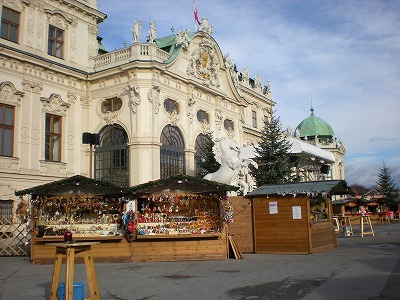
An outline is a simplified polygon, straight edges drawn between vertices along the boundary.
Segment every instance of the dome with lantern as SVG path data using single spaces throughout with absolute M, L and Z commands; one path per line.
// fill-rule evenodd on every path
M 302 121 L 297 127 L 295 131 L 294 136 L 308 142 L 318 142 L 319 144 L 326 145 L 333 143 L 334 132 L 331 126 L 324 120 L 314 115 L 314 109 L 315 108 L 311 107 L 311 115 L 307 118 Z

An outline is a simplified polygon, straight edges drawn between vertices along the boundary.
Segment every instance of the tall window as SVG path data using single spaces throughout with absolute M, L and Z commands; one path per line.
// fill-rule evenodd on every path
M 45 143 L 45 160 L 50 161 L 61 162 L 61 117 L 56 115 L 46 114 L 46 122 L 45 126 L 46 130 Z
M 121 186 L 129 186 L 129 171 L 128 148 L 127 144 L 128 138 L 126 131 L 119 125 L 115 124 L 113 125 L 109 125 L 103 128 L 99 133 L 100 141 L 100 145 L 95 149 L 94 166 L 94 173 L 95 179 L 102 180 Z
M 257 128 L 257 115 L 256 111 L 252 110 L 252 124 L 254 128 Z
M 194 155 L 195 163 L 195 175 L 201 174 L 204 171 L 200 169 L 200 163 L 203 155 L 207 146 L 208 141 L 209 143 L 209 138 L 204 134 L 199 134 L 196 139 L 195 144 L 195 157 Z
M 49 27 L 48 38 L 48 54 L 60 58 L 64 57 L 63 56 L 63 30 L 57 28 L 50 25 Z
M 18 42 L 19 20 L 19 12 L 13 10 L 3 6 L 2 12 L 1 25 L 1 38 L 9 40 L 16 43 Z
M 160 177 L 165 178 L 174 175 L 181 174 L 185 174 L 185 164 L 184 141 L 182 135 L 179 129 L 175 126 L 167 125 L 163 130 L 160 138 L 162 145 L 160 151 Z
M 2 104 L 0 104 L 0 156 L 13 156 L 13 139 L 14 133 L 13 135 L 14 129 L 14 107 Z

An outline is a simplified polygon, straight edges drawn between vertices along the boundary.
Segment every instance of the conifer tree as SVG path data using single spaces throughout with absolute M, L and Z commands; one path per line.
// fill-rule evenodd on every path
M 274 184 L 299 181 L 298 177 L 294 175 L 292 169 L 293 165 L 290 161 L 290 152 L 291 144 L 282 130 L 279 117 L 274 117 L 274 112 L 271 112 L 271 120 L 264 122 L 264 126 L 262 133 L 261 140 L 258 145 L 255 145 L 256 158 L 255 159 L 258 164 L 258 169 L 252 168 L 252 174 L 256 181 L 258 187 L 267 184 Z
M 399 197 L 399 193 L 395 185 L 394 180 L 391 176 L 391 172 L 384 162 L 380 170 L 380 174 L 378 176 L 379 179 L 377 183 L 377 190 L 382 197 L 381 204 L 388 208 L 392 210 L 397 210 L 398 208 Z
M 202 155 L 200 160 L 197 166 L 197 169 L 196 176 L 201 178 L 205 176 L 206 174 L 215 172 L 220 168 L 220 164 L 216 161 L 215 156 L 213 152 L 213 148 L 215 144 L 214 140 L 213 139 L 212 133 L 208 133 L 204 136 L 206 136 L 207 141 L 205 145 L 205 148 L 202 149 Z

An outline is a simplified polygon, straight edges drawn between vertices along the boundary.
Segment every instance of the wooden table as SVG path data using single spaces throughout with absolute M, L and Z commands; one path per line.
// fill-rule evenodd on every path
M 91 248 L 92 245 L 100 243 L 98 242 L 81 242 L 79 243 L 47 243 L 44 245 L 56 247 L 56 254 L 53 272 L 50 294 L 50 300 L 56 300 L 57 287 L 58 287 L 62 262 L 63 256 L 67 257 L 66 258 L 65 290 L 65 300 L 73 300 L 74 265 L 75 259 L 75 254 L 82 253 L 84 259 L 91 300 L 95 300 L 99 299 L 99 295 L 97 282 Z

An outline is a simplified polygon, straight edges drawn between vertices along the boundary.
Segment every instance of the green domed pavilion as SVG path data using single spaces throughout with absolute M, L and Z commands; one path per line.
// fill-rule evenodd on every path
M 328 145 L 333 142 L 334 132 L 331 126 L 327 122 L 320 118 L 314 115 L 314 109 L 315 108 L 311 107 L 311 115 L 307 118 L 302 121 L 296 128 L 294 136 L 303 140 L 310 142 L 316 141 L 318 138 L 318 142 L 323 145 Z

